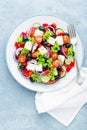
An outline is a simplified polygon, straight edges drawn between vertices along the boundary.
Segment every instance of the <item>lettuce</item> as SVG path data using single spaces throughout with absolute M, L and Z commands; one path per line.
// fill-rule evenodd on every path
M 41 80 L 37 74 L 35 73 L 34 72 L 31 76 L 32 79 L 37 82 L 41 82 Z
M 57 42 L 55 42 L 55 43 L 51 48 L 52 52 L 58 52 L 58 51 L 60 48 Z

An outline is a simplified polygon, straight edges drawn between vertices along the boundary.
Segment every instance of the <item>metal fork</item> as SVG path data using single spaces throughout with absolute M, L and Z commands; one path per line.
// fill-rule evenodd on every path
M 76 38 L 76 33 L 75 29 L 73 25 L 67 25 L 67 29 L 70 36 L 71 42 L 72 43 L 75 45 L 78 44 L 77 37 Z M 77 76 L 76 81 L 80 86 L 83 82 L 83 78 L 80 73 L 80 69 L 75 55 L 76 66 L 77 68 Z

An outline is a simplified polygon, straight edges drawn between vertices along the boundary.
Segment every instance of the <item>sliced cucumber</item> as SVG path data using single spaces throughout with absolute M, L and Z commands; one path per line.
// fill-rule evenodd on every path
M 63 29 L 59 28 L 56 29 L 56 33 L 57 37 L 59 35 L 57 34 L 64 33 Z
M 69 59 L 65 59 L 65 62 L 68 66 L 73 60 L 74 62 L 74 57 L 70 56 L 67 58 Z
M 46 75 L 42 75 L 44 76 L 41 76 L 41 80 L 44 84 L 45 83 L 49 82 L 50 78 Z
M 41 26 L 40 23 L 34 23 L 33 26 L 37 28 L 39 28 Z

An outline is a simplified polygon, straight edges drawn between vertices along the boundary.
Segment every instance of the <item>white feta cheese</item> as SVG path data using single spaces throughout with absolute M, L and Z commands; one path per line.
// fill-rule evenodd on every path
M 63 37 L 61 36 L 57 36 L 56 38 L 56 42 L 60 45 L 63 45 Z
M 29 63 L 26 67 L 27 70 L 30 70 L 35 71 L 35 64 Z
M 55 43 L 56 38 L 55 40 L 53 37 L 49 37 L 49 39 L 47 41 L 49 44 L 54 45 Z
M 35 36 L 39 35 L 42 36 L 43 35 L 43 31 L 41 31 L 37 29 L 36 28 L 34 35 Z
M 31 51 L 33 45 L 32 42 L 27 41 L 25 44 L 24 48 L 25 48 Z
M 45 47 L 42 46 L 39 48 L 38 49 L 41 54 L 46 54 L 47 53 L 47 49 Z
M 64 62 L 65 58 L 66 57 L 62 55 L 58 55 L 58 59 L 62 61 L 62 64 Z
M 42 65 L 40 63 L 39 65 L 35 65 L 35 70 L 38 71 L 42 71 Z

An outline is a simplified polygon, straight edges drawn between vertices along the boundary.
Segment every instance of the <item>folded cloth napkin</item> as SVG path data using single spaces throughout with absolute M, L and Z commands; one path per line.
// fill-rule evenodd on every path
M 66 86 L 63 88 L 59 90 L 51 92 L 36 93 L 35 98 L 36 110 L 37 108 L 38 113 L 42 113 L 46 112 L 50 114 L 53 117 L 62 123 L 66 126 L 68 126 L 74 118 L 79 111 L 82 106 L 86 103 L 87 103 L 87 68 L 81 68 L 80 72 L 82 77 L 83 77 L 84 81 L 81 85 L 78 85 L 76 81 L 76 79 L 75 79 Z

